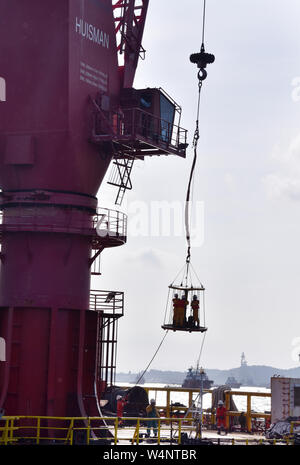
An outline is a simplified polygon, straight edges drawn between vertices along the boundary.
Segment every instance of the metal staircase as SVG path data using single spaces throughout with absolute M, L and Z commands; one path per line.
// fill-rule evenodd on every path
M 131 190 L 132 188 L 131 178 L 130 177 L 134 162 L 134 157 L 127 157 L 122 159 L 117 159 L 113 161 L 111 174 L 110 175 L 110 179 L 108 180 L 108 184 L 119 187 L 115 202 L 116 205 L 121 205 L 125 194 L 126 190 Z

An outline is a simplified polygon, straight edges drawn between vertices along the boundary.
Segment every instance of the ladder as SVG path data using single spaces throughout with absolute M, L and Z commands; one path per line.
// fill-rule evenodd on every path
M 189 422 L 189 424 L 192 423 L 195 427 L 195 429 L 196 437 L 201 438 L 202 434 L 202 422 L 203 404 L 203 400 L 202 389 L 200 389 L 200 390 L 196 397 L 192 403 L 192 404 L 186 412 L 183 418 L 183 419 L 187 419 L 191 416 L 193 418 L 193 422 Z M 177 425 L 173 430 L 172 438 L 174 439 L 177 433 L 178 436 L 179 432 L 179 427 L 177 422 Z M 190 431 L 190 437 L 192 432 L 193 431 Z
M 115 205 L 121 205 L 125 194 L 126 190 L 132 190 L 131 176 L 130 178 L 134 162 L 134 157 L 126 157 L 126 158 L 114 160 L 110 177 L 108 184 L 119 187 L 119 189 L 115 201 Z

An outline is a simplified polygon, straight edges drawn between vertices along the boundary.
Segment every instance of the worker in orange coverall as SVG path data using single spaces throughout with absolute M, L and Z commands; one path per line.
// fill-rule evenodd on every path
M 124 408 L 127 402 L 125 397 L 123 397 L 120 395 L 118 395 L 117 398 L 117 417 L 122 419 L 123 415 Z M 122 426 L 123 422 L 122 420 L 119 420 L 119 426 Z
M 219 400 L 218 405 L 217 411 L 216 412 L 217 426 L 218 434 L 221 434 L 221 430 L 225 430 L 225 434 L 227 434 L 226 423 L 226 408 L 222 400 Z
M 193 312 L 193 319 L 194 325 L 199 327 L 200 322 L 199 321 L 199 301 L 197 297 L 197 295 L 194 295 L 192 300 L 191 305 Z
M 180 300 L 179 309 L 179 325 L 180 327 L 184 327 L 186 322 L 186 309 L 189 303 L 187 300 L 185 295 L 183 294 Z
M 180 303 L 180 299 L 178 298 L 178 294 L 174 294 L 173 303 L 173 326 L 178 326 L 180 321 L 179 319 Z

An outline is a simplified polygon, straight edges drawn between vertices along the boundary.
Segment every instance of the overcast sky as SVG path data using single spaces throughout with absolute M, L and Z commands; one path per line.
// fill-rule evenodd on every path
M 199 157 L 196 169 L 193 194 L 193 203 L 204 207 L 204 216 L 196 218 L 197 233 L 192 251 L 192 263 L 206 290 L 206 321 L 208 329 L 200 363 L 205 367 L 225 369 L 239 366 L 241 353 L 245 352 L 248 364 L 265 364 L 281 368 L 299 366 L 297 354 L 300 349 L 300 141 L 300 39 L 299 34 L 300 4 L 299 0 L 207 0 L 206 51 L 216 54 L 216 62 L 208 67 L 208 77 L 203 86 L 200 125 Z M 182 126 L 188 129 L 190 147 L 185 160 L 173 156 L 152 158 L 136 164 L 132 176 L 133 190 L 126 194 L 124 209 L 128 211 L 132 226 L 127 245 L 114 250 L 105 250 L 102 255 L 102 276 L 93 279 L 93 288 L 125 291 L 125 315 L 119 322 L 117 371 L 144 370 L 165 333 L 162 329 L 169 285 L 184 264 L 186 251 L 185 234 L 156 237 L 138 222 L 141 205 L 151 213 L 154 201 L 184 202 L 192 157 L 191 143 L 195 126 L 197 91 L 197 67 L 189 62 L 190 54 L 199 50 L 201 44 L 202 0 L 150 0 L 143 45 L 147 51 L 146 60 L 139 63 L 135 84 L 135 88 L 162 87 L 183 107 Z M 151 367 L 156 369 L 185 370 L 196 363 L 202 340 L 199 334 L 169 332 Z M 113 207 L 116 190 L 104 183 L 99 193 L 99 205 Z

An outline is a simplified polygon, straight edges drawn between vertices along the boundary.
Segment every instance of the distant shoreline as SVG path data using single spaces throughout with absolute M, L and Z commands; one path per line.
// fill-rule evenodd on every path
M 239 367 L 226 370 L 210 369 L 205 369 L 208 378 L 214 381 L 214 385 L 212 387 L 225 384 L 228 377 L 234 377 L 242 386 L 255 387 L 270 387 L 270 380 L 272 376 L 280 376 L 294 378 L 300 378 L 300 367 L 288 369 L 280 369 L 269 366 L 259 365 L 244 365 Z M 149 383 L 160 383 L 166 385 L 168 384 L 181 386 L 186 376 L 187 372 L 158 370 L 152 369 L 147 372 L 143 377 L 146 385 Z M 132 384 L 136 383 L 139 372 L 133 373 L 134 372 L 123 373 L 121 372 L 116 374 L 116 383 L 125 382 Z

